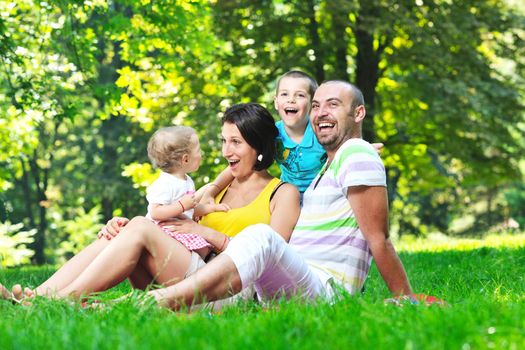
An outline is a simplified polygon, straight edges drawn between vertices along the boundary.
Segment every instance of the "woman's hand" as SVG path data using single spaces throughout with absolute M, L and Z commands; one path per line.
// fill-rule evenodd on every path
M 160 226 L 167 230 L 171 232 L 178 233 L 189 233 L 200 234 L 205 228 L 205 227 L 188 218 L 180 217 L 175 220 L 166 221 L 159 223 Z
M 114 237 L 118 235 L 123 227 L 126 226 L 129 221 L 129 219 L 121 217 L 115 217 L 111 219 L 110 219 L 104 227 L 99 231 L 97 235 L 98 239 L 104 238 L 108 240 L 110 240 Z

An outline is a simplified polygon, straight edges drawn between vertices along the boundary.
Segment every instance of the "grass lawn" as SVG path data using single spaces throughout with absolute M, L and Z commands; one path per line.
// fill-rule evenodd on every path
M 88 310 L 60 301 L 36 300 L 31 307 L 14 306 L 5 301 L 0 301 L 0 349 L 44 348 L 110 349 L 145 348 L 165 348 L 196 349 L 209 348 L 236 349 L 392 349 L 525 349 L 525 233 L 477 240 L 445 240 L 401 242 L 398 247 L 415 291 L 441 297 L 449 303 L 449 307 L 410 305 L 399 307 L 382 303 L 389 294 L 374 266 L 363 295 L 348 297 L 333 305 L 324 303 L 302 304 L 298 301 L 277 302 L 266 308 L 251 304 L 229 308 L 221 313 L 211 314 L 203 311 L 190 314 L 172 312 L 151 307 L 139 307 L 136 299 L 98 310 Z M 53 272 L 53 267 L 29 268 L 0 270 L 0 282 L 9 286 L 16 282 L 35 286 Z M 121 284 L 117 289 L 106 293 L 102 297 L 115 297 L 129 290 L 128 284 Z

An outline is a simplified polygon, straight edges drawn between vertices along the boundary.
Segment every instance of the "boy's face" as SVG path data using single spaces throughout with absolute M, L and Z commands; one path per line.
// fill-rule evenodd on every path
M 303 78 L 287 77 L 281 79 L 274 101 L 274 106 L 285 125 L 290 128 L 299 127 L 304 127 L 308 120 L 308 116 L 311 105 L 311 97 L 308 92 L 309 90 L 309 83 L 307 79 Z

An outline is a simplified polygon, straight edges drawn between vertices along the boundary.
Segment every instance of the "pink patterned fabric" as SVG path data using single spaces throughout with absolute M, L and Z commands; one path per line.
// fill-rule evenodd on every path
M 162 230 L 171 237 L 175 239 L 182 244 L 189 250 L 191 251 L 206 247 L 214 247 L 200 236 L 196 234 L 186 233 L 177 233 L 171 232 L 166 229 Z

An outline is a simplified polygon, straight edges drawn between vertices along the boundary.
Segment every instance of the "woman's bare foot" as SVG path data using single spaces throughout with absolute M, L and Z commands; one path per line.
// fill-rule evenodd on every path
M 12 288 L 12 295 L 15 301 L 21 301 L 24 297 L 23 290 L 20 284 L 15 284 Z
M 13 298 L 13 294 L 5 287 L 1 284 L 0 285 L 0 298 L 7 300 L 12 300 Z
M 24 292 L 25 298 L 32 298 L 36 296 L 34 295 L 36 295 L 34 291 L 27 287 L 25 289 L 24 287 Z

